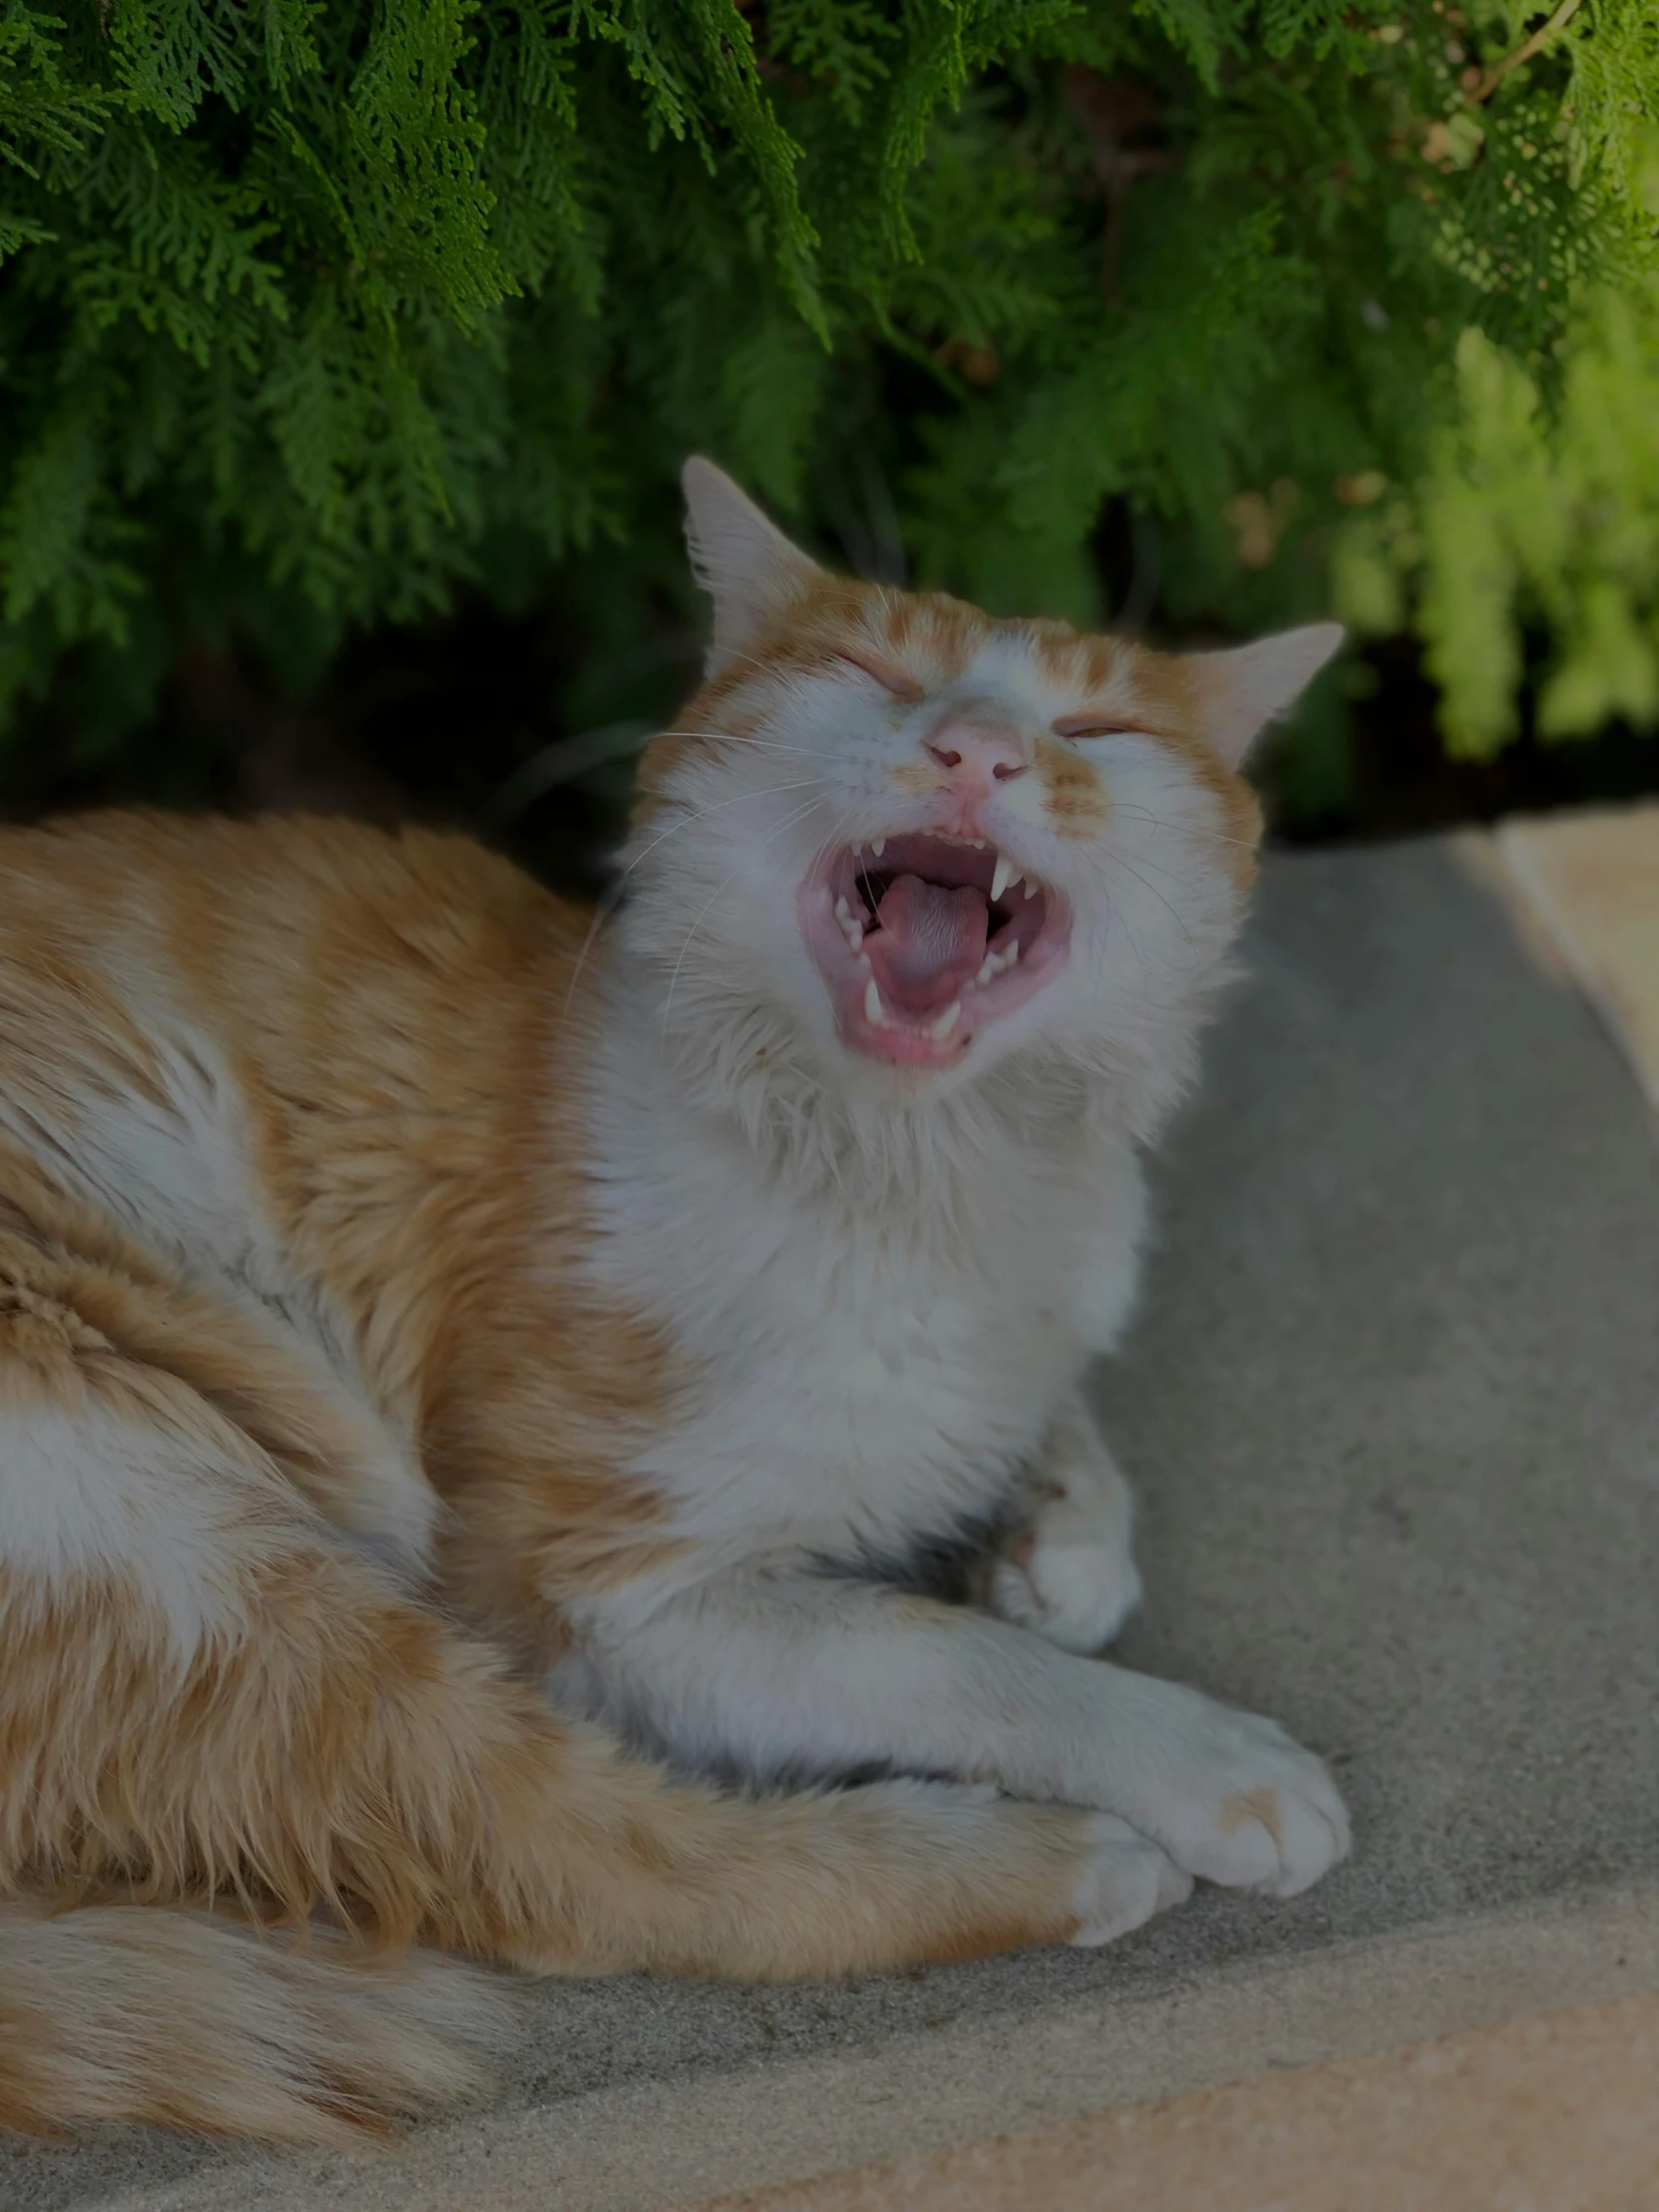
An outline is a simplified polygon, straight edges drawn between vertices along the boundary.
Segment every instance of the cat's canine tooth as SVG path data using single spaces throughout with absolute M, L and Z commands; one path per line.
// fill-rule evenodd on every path
M 992 904 L 1000 899 L 1015 871 L 1007 856 L 999 852 L 994 868 L 990 895 Z
M 878 837 L 871 841 L 870 849 L 874 857 L 879 858 L 883 855 L 885 841 L 884 837 Z
M 959 1018 L 961 1011 L 961 1002 L 956 998 L 929 1026 L 928 1034 L 935 1040 L 941 1040 L 948 1036 Z
M 1022 885 L 1022 896 L 1027 901 L 1034 896 L 1037 886 L 1033 881 L 1026 879 Z
M 863 1001 L 863 1011 L 866 1020 L 871 1027 L 886 1026 L 887 1018 L 873 974 L 866 983 Z

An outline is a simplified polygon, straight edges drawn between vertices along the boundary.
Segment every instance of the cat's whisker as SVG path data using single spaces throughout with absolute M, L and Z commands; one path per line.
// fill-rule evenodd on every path
M 842 832 L 850 824 L 854 810 L 847 807 L 837 818 L 830 830 L 816 849 L 809 867 L 808 874 L 812 872 L 839 839 Z
M 741 803 L 775 796 L 780 793 L 822 786 L 822 778 L 814 777 L 783 784 L 760 786 L 706 806 L 686 810 L 679 820 L 658 835 L 623 871 L 623 881 L 667 839 L 682 830 Z
M 650 743 L 660 739 L 691 739 L 708 738 L 759 750 L 796 753 L 815 758 L 822 758 L 822 748 L 790 746 L 774 739 L 762 737 L 750 732 L 740 732 L 705 726 L 693 729 L 654 732 Z
M 1164 876 L 1169 881 L 1179 883 L 1184 879 L 1181 872 L 1173 866 L 1153 860 L 1150 855 L 1143 852 L 1137 856 L 1140 865 Z M 1108 844 L 1103 846 L 1109 860 L 1114 864 L 1133 870 L 1132 864 L 1112 846 Z
M 1155 829 L 1168 830 L 1181 836 L 1214 843 L 1226 843 L 1253 851 L 1258 850 L 1258 840 L 1239 837 L 1196 825 L 1176 825 L 1133 803 L 1124 803 L 1113 798 L 1113 812 L 1127 819 L 1138 819 L 1149 824 Z
M 1120 907 L 1107 891 L 1106 897 L 1108 931 L 1119 931 L 1126 937 L 1140 967 L 1143 985 L 1150 979 L 1150 972 L 1144 951 L 1133 929 L 1122 915 Z M 1092 1004 L 1097 1004 L 1105 971 L 1104 963 L 1096 963 Z
M 1104 848 L 1114 864 L 1122 867 L 1132 875 L 1164 905 L 1190 946 L 1196 950 L 1190 927 L 1171 900 L 1132 863 L 1107 843 Z

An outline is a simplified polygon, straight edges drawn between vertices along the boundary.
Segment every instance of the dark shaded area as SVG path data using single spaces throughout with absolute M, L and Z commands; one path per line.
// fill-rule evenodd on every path
M 1399 638 L 1367 648 L 1348 673 L 1362 696 L 1351 699 L 1334 735 L 1295 726 L 1266 765 L 1275 830 L 1283 841 L 1305 843 L 1390 837 L 1496 819 L 1510 813 L 1633 799 L 1659 792 L 1659 738 L 1617 723 L 1593 738 L 1544 743 L 1531 728 L 1531 695 L 1522 699 L 1522 733 L 1502 754 L 1486 763 L 1447 760 L 1435 721 L 1436 692 L 1422 671 L 1416 642 Z M 1327 759 L 1311 758 L 1320 744 L 1330 749 Z
M 282 697 L 256 665 L 230 651 L 200 647 L 187 654 L 164 685 L 147 729 L 106 752 L 80 722 L 73 669 L 0 763 L 0 811 L 14 818 L 99 806 L 149 804 L 247 811 L 315 811 L 467 829 L 485 835 L 562 890 L 593 894 L 625 820 L 634 751 L 646 732 L 666 725 L 696 680 L 696 644 L 664 625 L 628 666 L 594 675 L 593 656 L 544 614 L 504 617 L 475 599 L 419 627 L 376 632 L 344 649 L 321 688 L 302 702 Z M 559 774 L 568 740 L 615 732 L 613 757 L 574 774 Z

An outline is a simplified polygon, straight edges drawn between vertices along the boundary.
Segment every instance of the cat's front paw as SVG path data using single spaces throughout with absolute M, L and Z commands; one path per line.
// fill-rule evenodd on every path
M 1351 1848 L 1351 1829 L 1346 1809 L 1327 1767 L 1272 1720 L 1229 1708 L 1184 1687 L 1140 1678 L 1140 1689 L 1155 1693 L 1156 1714 L 1129 1790 L 1114 1792 L 1114 1805 L 1188 1873 L 1219 1884 L 1290 1898 L 1319 1881 Z
M 1081 1653 L 1099 1652 L 1116 1637 L 1142 1597 L 1142 1582 L 1125 1538 L 1088 1526 L 1060 1499 L 1054 1508 L 1039 1513 L 1033 1524 L 1012 1534 L 991 1568 L 989 1606 L 1002 1619 L 1031 1630 L 1062 1648 Z
M 1159 1846 L 1111 1814 L 1089 1816 L 1085 1873 L 1074 1900 L 1078 1920 L 1069 1941 L 1077 1946 L 1092 1947 L 1104 1944 L 1144 1924 L 1153 1915 L 1184 1902 L 1193 1889 L 1192 1877 L 1177 1866 Z
M 1141 1598 L 1141 1581 L 1133 1559 L 1134 1498 L 1080 1397 L 1073 1396 L 1055 1414 L 1022 1487 L 1021 1501 L 991 1563 L 987 1601 L 991 1611 L 1063 1648 L 1080 1653 L 1098 1652 L 1115 1637 Z

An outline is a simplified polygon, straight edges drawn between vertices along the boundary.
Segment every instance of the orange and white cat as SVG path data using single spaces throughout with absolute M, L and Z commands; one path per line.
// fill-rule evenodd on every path
M 693 556 L 716 609 L 706 684 L 646 758 L 621 914 L 604 932 L 465 838 L 295 820 L 241 825 L 112 814 L 0 833 L 0 2120 L 25 2127 L 124 2116 L 315 2141 L 466 2088 L 503 1985 L 453 1951 L 545 1972 L 645 1967 L 699 1975 L 818 1976 L 1032 1943 L 1107 1941 L 1208 1881 L 1292 1895 L 1348 1849 L 1345 1812 L 1324 1767 L 1273 1724 L 1093 1658 L 1137 1598 L 1129 1495 L 1078 1389 L 1131 1306 L 1145 1211 L 1137 1156 L 1183 1088 L 1251 878 L 1258 816 L 1237 765 L 1337 644 L 1330 626 L 1187 659 L 826 575 L 707 462 L 686 471 Z M 936 1603 L 895 1586 L 915 1552 L 994 1520 L 1004 1531 L 982 1608 Z

